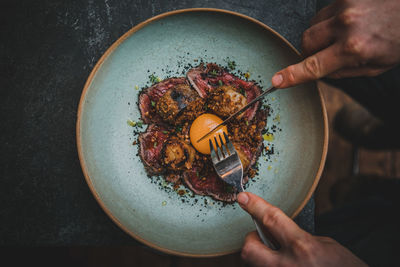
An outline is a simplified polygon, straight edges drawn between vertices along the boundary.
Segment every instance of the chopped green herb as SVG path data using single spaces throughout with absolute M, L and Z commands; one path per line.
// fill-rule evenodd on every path
M 236 66 L 236 65 L 235 61 L 228 61 L 228 66 L 231 70 L 235 70 Z
M 199 177 L 199 172 L 197 170 L 196 173 L 197 177 Z
M 136 124 L 137 127 L 142 127 L 143 123 L 144 122 L 138 121 Z
M 154 75 L 155 74 L 150 74 L 152 75 L 149 75 L 150 82 L 153 84 L 157 82 L 159 82 L 159 78 Z
M 222 80 L 219 80 L 219 85 L 222 86 L 223 84 Z
M 135 85 L 135 89 L 138 90 L 139 88 L 139 86 L 137 85 Z
M 153 146 L 154 148 L 157 147 L 157 142 L 154 142 Z
M 127 124 L 132 127 L 136 126 L 137 123 L 133 121 L 129 120 L 127 120 Z
M 216 76 L 219 74 L 217 72 L 214 68 L 210 73 L 211 75 Z
M 164 134 L 168 134 L 168 131 L 164 131 L 166 130 L 162 131 Z
M 246 124 L 248 127 L 249 123 L 246 119 Z
M 154 101 L 151 101 L 151 104 L 154 108 L 156 104 Z
M 182 130 L 182 126 L 176 126 L 176 130 L 177 132 L 181 132 Z

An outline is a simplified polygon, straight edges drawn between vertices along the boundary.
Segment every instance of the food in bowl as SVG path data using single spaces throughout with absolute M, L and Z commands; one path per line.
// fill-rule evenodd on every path
M 185 77 L 174 77 L 163 80 L 143 89 L 140 93 L 138 103 L 143 123 L 147 124 L 146 130 L 139 135 L 140 157 L 149 175 L 163 175 L 167 181 L 177 185 L 182 184 L 186 186 L 196 194 L 210 196 L 214 199 L 230 203 L 236 200 L 236 189 L 222 181 L 217 175 L 213 167 L 210 157 L 209 139 L 214 140 L 214 136 L 218 138 L 218 134 L 225 132 L 234 145 L 238 153 L 244 169 L 244 184 L 256 173 L 255 165 L 263 148 L 263 141 L 262 132 L 266 125 L 268 110 L 258 102 L 224 126 L 219 128 L 202 141 L 196 142 L 206 133 L 259 95 L 262 91 L 256 82 L 242 79 L 231 73 L 227 69 L 213 63 L 207 63 L 188 70 Z

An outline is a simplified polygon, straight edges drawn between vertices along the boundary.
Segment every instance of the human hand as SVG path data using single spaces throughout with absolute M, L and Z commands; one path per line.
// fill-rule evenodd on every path
M 316 266 L 366 266 L 366 264 L 344 247 L 331 238 L 314 236 L 301 229 L 293 220 L 288 217 L 278 208 L 268 203 L 263 199 L 251 193 L 245 193 L 238 194 L 238 201 L 241 207 L 256 219 L 265 229 L 280 245 L 280 250 L 272 250 L 263 244 L 258 235 L 255 231 L 248 234 L 242 249 L 242 259 L 253 266 L 305 266 L 309 267 Z
M 380 1 L 372 0 L 336 0 L 335 2 L 320 10 L 311 21 L 311 27 L 304 32 L 302 42 L 303 54 L 306 58 L 302 62 L 290 66 L 276 73 L 272 79 L 272 83 L 275 87 L 284 88 L 327 76 L 331 78 L 339 78 L 361 76 L 375 76 L 397 65 L 400 61 L 400 0 L 384 0 Z

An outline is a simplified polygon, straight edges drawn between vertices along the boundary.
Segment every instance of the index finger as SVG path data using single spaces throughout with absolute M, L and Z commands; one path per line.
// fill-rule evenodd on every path
M 337 42 L 321 51 L 305 59 L 301 62 L 290 66 L 276 73 L 272 78 L 272 83 L 274 87 L 281 88 L 285 88 L 293 86 L 310 81 L 316 80 L 336 71 L 347 65 L 345 57 L 341 56 L 340 51 L 340 46 Z
M 299 226 L 280 209 L 270 204 L 263 199 L 254 194 L 247 192 L 238 194 L 238 200 L 241 207 L 254 217 L 266 227 L 267 231 L 276 239 L 281 246 L 289 245 L 291 241 L 305 236 L 306 234 Z M 243 204 L 242 199 L 243 201 L 244 193 L 247 197 L 247 203 Z

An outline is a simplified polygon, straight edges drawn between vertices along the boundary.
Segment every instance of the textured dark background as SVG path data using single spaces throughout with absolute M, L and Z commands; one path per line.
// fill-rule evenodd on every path
M 1 121 L 0 148 L 0 245 L 13 246 L 129 245 L 136 244 L 134 240 L 117 227 L 105 214 L 92 196 L 84 179 L 77 155 L 75 136 L 75 127 L 78 103 L 85 81 L 97 61 L 110 45 L 133 26 L 155 15 L 172 10 L 194 7 L 211 7 L 232 10 L 251 16 L 270 26 L 299 48 L 300 38 L 315 10 L 316 0 L 273 0 L 241 1 L 237 0 L 209 1 L 186 0 L 180 1 L 69 1 L 53 0 L 49 1 L 1 1 L 0 14 L 0 82 L 1 88 L 0 107 Z M 297 219 L 298 224 L 309 231 L 314 230 L 314 203 L 312 199 Z

